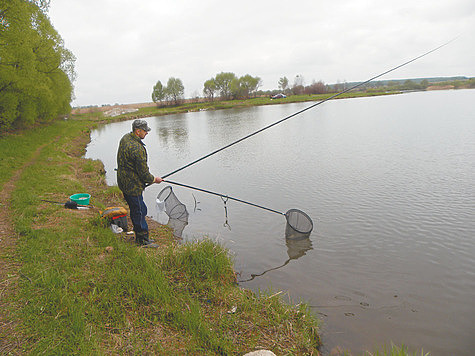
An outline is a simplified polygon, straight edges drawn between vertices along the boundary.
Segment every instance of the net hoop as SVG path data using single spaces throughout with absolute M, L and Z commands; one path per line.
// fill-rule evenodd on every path
M 162 201 L 164 201 L 169 197 L 173 190 L 171 186 L 167 186 L 164 188 L 158 193 L 157 198 Z
M 170 219 L 174 219 L 179 220 L 183 222 L 188 222 L 188 212 L 185 205 L 181 203 L 174 193 L 171 186 L 167 186 L 158 194 L 157 199 L 160 201 L 164 202 L 165 208 L 165 212 Z
M 313 229 L 313 222 L 309 216 L 304 212 L 298 209 L 290 209 L 284 214 L 286 218 L 288 226 L 298 233 L 303 234 L 310 234 Z

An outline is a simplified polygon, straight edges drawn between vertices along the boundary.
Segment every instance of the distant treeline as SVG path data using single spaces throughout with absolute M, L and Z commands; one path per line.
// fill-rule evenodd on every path
M 247 74 L 238 78 L 233 72 L 221 72 L 214 77 L 204 82 L 203 93 L 204 97 L 211 101 L 216 97 L 226 100 L 239 99 L 247 99 L 251 97 L 255 97 L 258 89 L 262 84 L 261 78 L 252 76 Z M 160 80 L 158 80 L 152 91 L 152 100 L 159 105 L 165 104 L 171 102 L 174 104 L 178 104 L 184 100 L 184 87 L 181 79 L 172 77 L 169 78 L 166 86 L 163 86 Z M 200 96 L 196 96 L 195 99 Z
M 75 58 L 71 52 L 64 47 L 64 43 L 61 37 L 52 25 L 46 13 L 48 8 L 49 1 L 43 0 L 0 0 L 0 133 L 15 127 L 22 127 L 31 125 L 37 122 L 44 122 L 53 120 L 71 111 L 71 102 L 73 93 L 74 67 Z
M 456 77 L 443 77 L 421 78 L 374 81 L 362 86 L 360 90 L 369 90 L 373 89 L 380 90 L 384 89 L 397 90 L 424 90 L 431 87 L 443 87 L 452 86 L 456 89 L 461 88 L 475 88 L 475 78 L 469 78 L 462 76 L 458 76 Z M 359 84 L 359 82 L 347 83 L 348 87 Z
M 248 74 L 240 77 L 231 72 L 221 72 L 214 77 L 206 81 L 203 86 L 203 97 L 196 94 L 188 100 L 184 100 L 184 87 L 181 79 L 170 77 L 166 87 L 158 80 L 152 92 L 152 99 L 158 106 L 175 105 L 192 101 L 203 101 L 247 99 L 253 97 L 271 96 L 281 93 L 288 95 L 309 95 L 331 93 L 336 93 L 360 84 L 362 82 L 341 82 L 329 85 L 321 81 L 313 80 L 311 84 L 306 85 L 303 76 L 297 75 L 291 84 L 287 77 L 281 77 L 278 82 L 278 88 L 271 90 L 258 90 L 262 85 L 262 80 L 258 77 L 254 77 Z M 408 91 L 444 88 L 475 88 L 475 78 L 469 78 L 461 76 L 455 77 L 441 77 L 372 81 L 355 89 L 355 91 L 365 91 L 369 92 L 380 91 Z
M 468 88 L 475 88 L 475 78 L 468 78 L 461 75 L 456 77 L 442 77 L 389 80 L 372 81 L 355 89 L 355 91 L 366 91 L 370 92 L 377 91 L 407 91 L 431 89 L 451 87 L 455 89 Z M 363 82 L 341 82 L 333 84 L 325 84 L 321 81 L 315 82 L 314 80 L 311 85 L 306 86 L 302 83 L 303 79 L 297 77 L 292 86 L 282 87 L 281 83 L 284 78 L 279 81 L 279 89 L 264 91 L 259 91 L 257 94 L 261 96 L 266 95 L 271 96 L 281 92 L 288 95 L 336 93 L 352 87 Z

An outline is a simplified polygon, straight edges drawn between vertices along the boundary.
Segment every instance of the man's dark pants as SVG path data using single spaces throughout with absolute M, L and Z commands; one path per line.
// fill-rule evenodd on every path
M 149 236 L 148 225 L 145 218 L 147 213 L 147 208 L 144 202 L 142 195 L 136 196 L 132 196 L 124 194 L 124 197 L 129 207 L 130 211 L 130 217 L 132 221 L 137 243 L 142 245 L 149 241 Z

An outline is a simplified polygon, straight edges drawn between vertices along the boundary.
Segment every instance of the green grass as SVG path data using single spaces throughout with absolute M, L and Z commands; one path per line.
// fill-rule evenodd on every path
M 104 185 L 98 162 L 82 159 L 82 146 L 88 131 L 84 122 L 69 121 L 58 123 L 44 129 L 38 142 L 23 147 L 23 163 L 29 160 L 38 147 L 43 147 L 31 165 L 25 167 L 15 186 L 11 201 L 14 224 L 20 236 L 14 258 L 19 264 L 17 289 L 11 307 L 16 319 L 21 321 L 22 353 L 71 354 L 133 353 L 194 354 L 241 354 L 263 345 L 285 354 L 298 350 L 308 353 L 318 348 L 317 321 L 304 306 L 288 306 L 277 297 L 266 294 L 257 295 L 240 289 L 236 284 L 232 261 L 226 249 L 207 239 L 197 243 L 178 244 L 173 242 L 169 231 L 161 231 L 161 248 L 156 250 L 141 249 L 117 236 L 102 223 L 97 211 L 66 210 L 60 205 L 47 203 L 40 200 L 64 201 L 72 193 L 86 191 L 92 193 L 91 203 L 97 206 L 106 206 L 112 202 L 122 205 L 117 188 Z M 288 343 L 290 329 L 294 335 L 292 341 Z M 237 305 L 236 313 L 227 312 Z
M 0 152 L 2 153 L 0 157 L 0 187 L 11 178 L 12 174 L 30 159 L 37 147 L 49 140 L 54 139 L 54 132 L 57 128 L 55 125 L 47 128 L 41 127 L 23 134 L 14 132 L 0 138 Z M 47 137 L 44 136 L 47 131 Z
M 20 325 L 15 334 L 3 335 L 0 330 L 0 337 L 24 340 L 18 353 L 37 354 L 206 354 L 243 354 L 260 347 L 271 349 L 278 355 L 315 354 L 320 344 L 318 333 L 319 322 L 305 304 L 289 305 L 281 301 L 282 293 L 270 290 L 256 294 L 237 287 L 231 256 L 225 248 L 207 238 L 200 242 L 180 244 L 173 241 L 170 231 L 161 227 L 151 231 L 162 247 L 157 250 L 141 249 L 113 233 L 103 222 L 97 209 L 86 211 L 64 209 L 61 205 L 46 203 L 41 200 L 65 201 L 72 193 L 90 192 L 92 205 L 102 208 L 113 205 L 125 205 L 118 187 L 107 187 L 104 181 L 103 168 L 100 162 L 82 158 L 92 124 L 90 118 L 82 120 L 69 120 L 0 138 L 1 170 L 0 183 L 6 183 L 17 169 L 29 162 L 16 182 L 11 201 L 13 222 L 19 237 L 14 253 L 0 256 L 18 263 L 17 282 L 10 308 Z M 405 348 L 391 347 L 374 355 L 407 355 Z M 38 156 L 30 162 L 39 147 Z
M 141 108 L 137 111 L 112 117 L 106 117 L 98 110 L 85 114 L 76 114 L 71 116 L 76 120 L 89 120 L 102 122 L 126 120 L 141 117 L 159 116 L 166 115 L 193 112 L 204 110 L 216 110 L 248 107 L 266 105 L 270 105 L 301 102 L 316 101 L 324 100 L 335 93 L 328 94 L 302 95 L 292 95 L 282 99 L 273 100 L 268 97 L 262 97 L 238 100 L 218 100 L 207 102 L 186 103 L 178 105 L 145 107 Z M 348 98 L 374 96 L 397 94 L 398 91 L 387 92 L 385 91 L 374 91 L 370 92 L 350 92 L 343 94 L 336 98 Z

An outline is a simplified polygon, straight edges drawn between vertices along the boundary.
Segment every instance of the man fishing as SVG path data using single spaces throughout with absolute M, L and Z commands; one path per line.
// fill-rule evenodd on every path
M 145 120 L 138 119 L 132 122 L 132 132 L 125 134 L 120 141 L 117 156 L 117 162 L 118 166 L 117 175 L 117 181 L 119 186 L 130 209 L 130 216 L 132 221 L 135 234 L 136 243 L 140 246 L 150 248 L 154 248 L 159 247 L 149 237 L 148 225 L 146 221 L 147 208 L 144 202 L 142 193 L 146 186 L 153 183 L 162 183 L 162 178 L 153 176 L 149 171 L 147 160 L 147 154 L 145 145 L 142 141 L 151 129 Z

